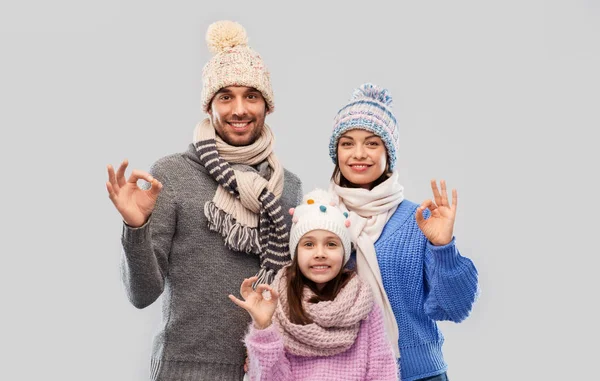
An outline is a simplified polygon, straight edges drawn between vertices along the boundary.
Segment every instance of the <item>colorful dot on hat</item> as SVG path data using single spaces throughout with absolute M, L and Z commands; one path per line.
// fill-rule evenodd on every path
M 335 201 L 331 201 L 330 204 L 332 206 L 336 206 L 336 202 Z
M 314 204 L 314 200 L 312 199 L 308 199 L 307 202 L 307 204 L 311 205 Z
M 345 226 L 348 227 L 352 226 L 351 225 L 351 221 L 350 220 L 346 220 L 345 222 Z
M 295 211 L 295 208 L 290 208 L 288 212 L 289 212 L 290 215 L 293 215 Z
M 349 215 L 348 216 L 348 212 L 343 212 L 344 215 L 347 219 Z
M 321 212 L 326 212 L 327 208 L 327 207 L 323 205 L 322 204 L 319 208 Z

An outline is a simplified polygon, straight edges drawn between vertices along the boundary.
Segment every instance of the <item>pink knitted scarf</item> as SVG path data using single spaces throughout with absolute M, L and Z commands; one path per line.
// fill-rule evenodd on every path
M 272 285 L 279 292 L 279 302 L 274 315 L 274 320 L 283 337 L 284 346 L 287 352 L 300 356 L 329 356 L 344 352 L 352 346 L 358 334 L 361 322 L 369 315 L 373 306 L 373 296 L 368 284 L 355 275 L 338 294 L 334 300 L 315 303 L 309 303 L 308 300 L 315 295 L 309 288 L 305 287 L 303 297 L 303 308 L 314 322 L 306 325 L 293 324 L 289 319 L 289 309 L 287 300 L 286 277 L 287 267 L 279 271 Z

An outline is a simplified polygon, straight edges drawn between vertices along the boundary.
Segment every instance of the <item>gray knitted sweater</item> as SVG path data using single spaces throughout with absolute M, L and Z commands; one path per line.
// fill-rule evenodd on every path
M 228 299 L 228 294 L 239 296 L 239 287 L 244 278 L 255 275 L 259 269 L 258 255 L 237 252 L 227 249 L 219 233 L 209 231 L 203 209 L 205 203 L 213 198 L 218 185 L 198 161 L 194 148 L 191 144 L 187 152 L 163 157 L 152 166 L 150 173 L 163 183 L 163 187 L 148 223 L 136 229 L 124 225 L 122 239 L 123 250 L 122 263 L 122 277 L 131 303 L 139 309 L 151 304 L 162 294 L 162 321 L 160 330 L 154 339 L 151 367 L 152 380 L 242 380 L 245 351 L 242 341 L 250 319 L 246 311 L 238 307 Z M 301 181 L 286 169 L 281 201 L 285 210 L 298 204 L 302 197 Z M 291 227 L 291 218 L 286 212 L 287 224 Z

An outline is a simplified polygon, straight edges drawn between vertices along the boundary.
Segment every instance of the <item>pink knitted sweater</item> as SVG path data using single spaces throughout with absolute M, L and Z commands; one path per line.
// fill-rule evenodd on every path
M 266 329 L 262 330 L 255 329 L 251 323 L 249 332 L 245 339 L 250 361 L 249 376 L 252 381 L 294 381 L 299 380 L 322 381 L 396 381 L 398 369 L 393 352 L 385 338 L 384 325 L 381 309 L 374 303 L 372 310 L 366 319 L 361 322 L 359 333 L 353 345 L 347 351 L 331 356 L 316 356 L 306 357 L 296 356 L 285 352 L 282 337 L 274 323 Z

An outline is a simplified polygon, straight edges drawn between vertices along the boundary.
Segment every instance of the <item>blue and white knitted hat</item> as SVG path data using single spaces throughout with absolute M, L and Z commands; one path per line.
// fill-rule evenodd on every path
M 357 129 L 361 129 L 369 131 L 380 137 L 384 143 L 389 157 L 389 170 L 393 171 L 395 167 L 397 159 L 397 153 L 399 142 L 399 133 L 396 118 L 391 110 L 392 98 L 387 89 L 382 88 L 370 83 L 365 83 L 355 90 L 352 95 L 350 102 L 340 109 L 334 119 L 334 126 L 329 146 L 330 156 L 335 164 L 337 164 L 337 146 L 340 136 L 348 130 Z

